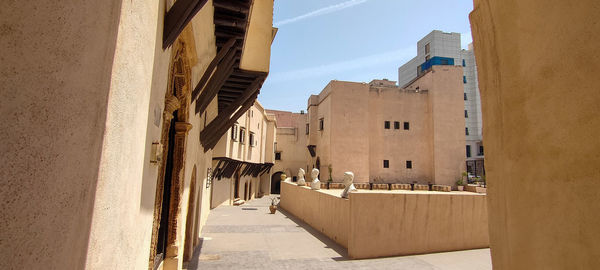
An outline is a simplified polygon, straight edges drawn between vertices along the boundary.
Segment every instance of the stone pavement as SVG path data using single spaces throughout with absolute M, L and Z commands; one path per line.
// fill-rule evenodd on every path
M 345 249 L 310 227 L 306 224 L 285 212 L 278 210 L 275 216 L 269 213 L 270 198 L 266 196 L 260 199 L 253 200 L 241 206 L 221 206 L 212 210 L 204 227 L 201 234 L 203 238 L 192 259 L 187 266 L 187 270 L 204 269 L 428 269 L 469 270 L 492 269 L 489 249 L 484 249 L 411 256 L 395 257 L 361 260 L 350 260 Z

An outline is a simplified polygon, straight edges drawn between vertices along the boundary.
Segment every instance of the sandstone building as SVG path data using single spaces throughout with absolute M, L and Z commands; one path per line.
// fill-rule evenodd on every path
M 398 85 L 404 86 L 416 78 L 431 65 L 455 65 L 463 67 L 463 74 L 459 76 L 463 81 L 464 89 L 464 114 L 466 143 L 465 150 L 467 161 L 467 171 L 472 174 L 479 176 L 484 174 L 484 151 L 482 139 L 482 119 L 480 93 L 477 78 L 477 69 L 472 44 L 470 44 L 468 50 L 461 49 L 461 35 L 458 33 L 448 33 L 437 30 L 434 30 L 417 42 L 417 56 L 401 66 L 398 70 Z
M 3 2 L 0 11 L 1 28 L 0 107 L 3 113 L 0 136 L 7 143 L 2 146 L 2 173 L 0 220 L 0 269 L 180 269 L 199 243 L 199 234 L 210 209 L 210 193 L 219 193 L 220 187 L 211 185 L 216 145 L 229 128 L 252 106 L 269 71 L 270 46 L 276 31 L 272 26 L 273 0 L 261 0 L 59 1 L 40 0 L 28 2 Z
M 307 161 L 309 157 L 309 153 L 306 148 L 308 136 L 306 136 L 305 127 L 307 123 L 307 116 L 304 112 L 298 113 L 294 113 L 285 111 L 267 110 L 276 120 L 276 138 L 274 146 L 275 160 L 271 182 L 270 192 L 277 195 L 280 191 L 280 175 L 284 173 L 295 181 L 297 177 L 298 169 L 302 167 L 308 173 L 308 165 Z
M 600 263 L 600 210 L 598 185 L 600 177 L 600 139 L 599 88 L 600 54 L 595 53 L 600 42 L 599 2 L 595 0 L 581 0 L 575 4 L 563 1 L 523 0 L 494 1 L 474 0 L 474 11 L 470 15 L 482 102 L 485 144 L 491 254 L 493 269 L 596 269 Z
M 270 172 L 274 162 L 275 118 L 271 115 L 267 115 L 261 103 L 255 102 L 253 106 L 237 120 L 234 124 L 220 140 L 213 152 L 213 187 L 211 197 L 211 209 L 223 204 L 230 205 L 237 199 L 245 201 L 270 193 Z
M 462 116 L 463 105 L 462 66 L 433 66 L 417 79 L 403 88 L 395 86 L 395 82 L 384 80 L 375 80 L 368 84 L 352 82 L 332 81 L 317 95 L 309 97 L 307 114 L 295 114 L 275 113 L 278 122 L 276 143 L 281 160 L 276 159 L 274 171 L 287 170 L 295 176 L 299 168 L 304 168 L 307 172 L 314 168 L 320 169 L 320 179 L 325 182 L 330 178 L 336 182 L 341 182 L 344 171 L 352 171 L 355 175 L 355 182 L 404 183 L 414 182 L 453 185 L 464 169 L 464 120 Z M 286 118 L 294 120 L 286 122 Z M 283 128 L 285 122 L 290 123 Z

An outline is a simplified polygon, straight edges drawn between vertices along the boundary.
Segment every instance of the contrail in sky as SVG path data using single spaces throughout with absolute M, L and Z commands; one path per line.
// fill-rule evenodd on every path
M 319 65 L 310 67 L 275 73 L 269 76 L 269 81 L 272 83 L 278 83 L 305 79 L 310 78 L 326 76 L 334 74 L 342 74 L 347 71 L 358 70 L 367 70 L 371 67 L 378 66 L 387 63 L 402 63 L 411 59 L 411 56 L 414 55 L 415 46 L 409 46 L 409 47 L 356 58 L 333 63 Z
M 319 16 L 331 13 L 358 5 L 366 2 L 370 0 L 350 0 L 345 2 L 344 2 L 326 7 L 304 14 L 299 16 L 281 21 L 275 23 L 276 28 L 277 27 L 313 17 Z

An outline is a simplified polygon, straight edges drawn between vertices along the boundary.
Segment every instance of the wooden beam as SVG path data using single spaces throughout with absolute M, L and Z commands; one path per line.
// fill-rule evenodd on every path
M 246 26 L 246 23 L 244 22 L 237 21 L 233 21 L 225 19 L 215 18 L 214 21 L 215 25 L 222 26 L 231 27 L 237 29 L 244 30 Z
M 212 74 L 215 69 L 236 42 L 236 39 L 230 39 L 217 54 L 214 58 L 209 65 L 198 83 L 194 89 L 192 93 L 191 100 L 193 102 L 199 94 Z
M 201 134 L 201 142 L 204 147 L 205 152 L 213 148 L 218 142 L 222 136 L 233 123 L 242 116 L 242 114 L 246 112 L 254 103 L 259 91 L 257 90 L 253 96 L 246 101 L 242 106 L 234 115 L 234 116 L 230 118 L 216 129 L 212 134 L 204 133 L 206 139 L 202 140 L 202 131 Z M 231 106 L 226 109 L 228 109 L 231 107 L 237 107 L 229 105 Z M 207 130 L 206 127 L 203 132 Z M 206 136 L 211 135 L 210 138 Z
M 264 79 L 265 78 L 257 78 L 247 90 L 237 99 L 231 104 L 222 112 L 219 113 L 203 130 L 200 135 L 201 142 L 207 141 L 212 142 L 213 138 L 218 136 L 219 140 L 222 134 L 218 135 L 218 131 L 222 129 L 222 125 L 227 122 L 229 117 L 234 113 L 235 113 L 239 106 L 247 102 L 252 96 L 256 96 L 257 90 Z M 235 120 L 237 120 L 238 116 Z
M 243 78 L 237 77 L 234 75 L 233 75 L 228 78 L 228 82 L 244 83 L 249 84 L 253 82 L 254 80 L 255 79 L 249 78 Z
M 226 85 L 227 83 L 226 81 L 221 88 L 222 91 L 226 91 L 234 93 L 238 93 L 240 94 L 244 92 L 250 85 L 248 85 L 242 88 L 243 87 L 229 87 Z
M 200 94 L 196 102 L 196 106 L 195 110 L 196 114 L 202 114 L 206 108 L 217 94 L 219 90 L 225 81 L 230 75 L 233 71 L 235 62 L 234 57 L 238 50 L 229 50 L 221 63 L 217 67 L 213 75 L 203 91 Z
M 230 78 L 228 78 L 228 79 L 224 85 L 224 87 L 227 87 L 241 89 L 247 89 L 248 87 L 252 82 L 244 83 L 237 83 L 230 80 Z
M 246 14 L 249 12 L 248 8 L 241 7 L 240 5 L 232 4 L 233 3 L 228 3 L 221 1 L 215 1 L 213 4 L 215 8 L 218 8 L 227 10 L 231 12 Z
M 166 14 L 164 19 L 163 40 L 163 49 L 165 49 L 172 45 L 172 44 L 190 21 L 202 8 L 206 4 L 208 0 L 177 0 L 173 5 Z

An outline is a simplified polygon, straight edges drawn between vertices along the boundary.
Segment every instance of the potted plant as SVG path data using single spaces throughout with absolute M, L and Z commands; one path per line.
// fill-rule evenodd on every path
M 278 202 L 279 201 L 277 197 L 273 197 L 272 199 L 271 197 L 271 203 L 270 208 L 269 206 L 270 212 L 271 214 L 275 214 L 276 210 L 277 210 L 277 206 Z
M 464 185 L 463 178 L 459 178 L 456 182 L 456 183 L 458 190 L 459 191 L 463 191 L 464 189 Z

